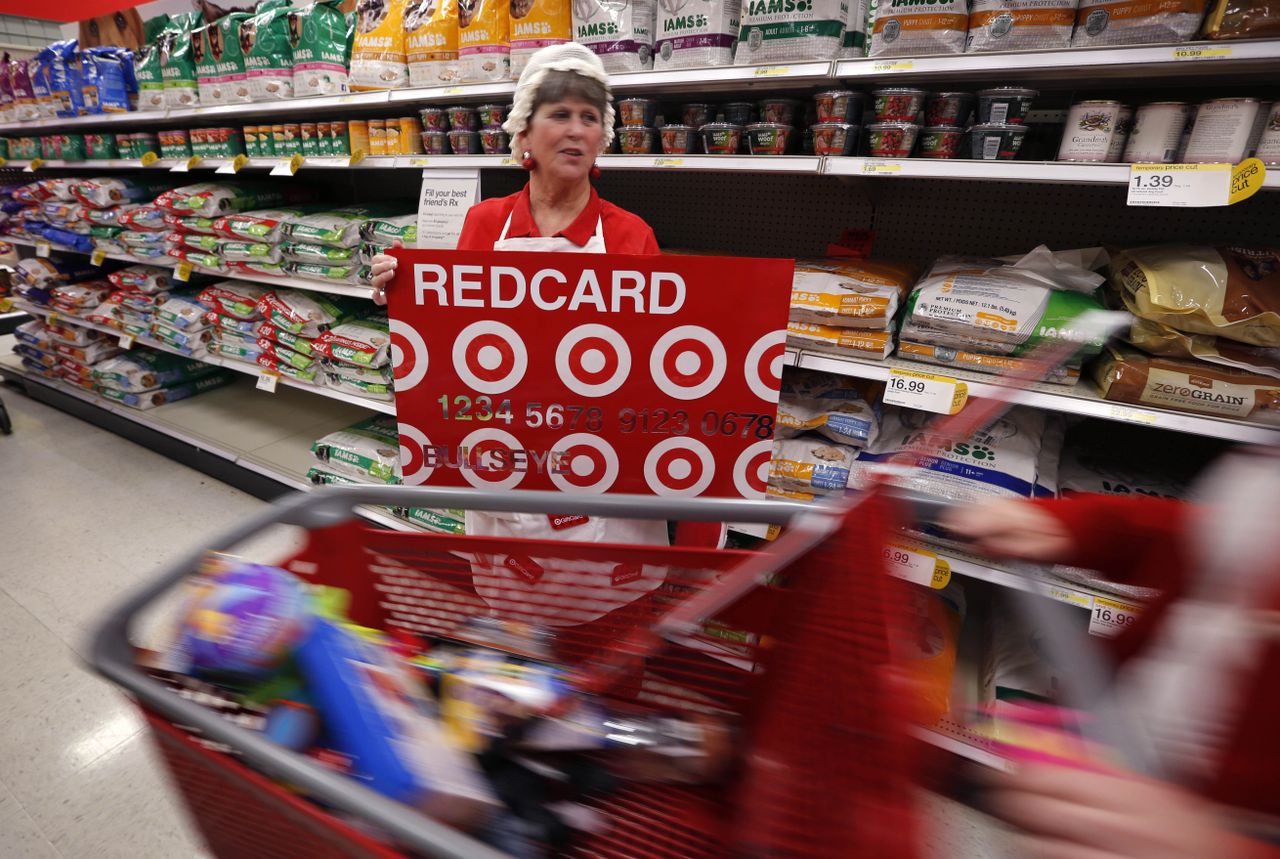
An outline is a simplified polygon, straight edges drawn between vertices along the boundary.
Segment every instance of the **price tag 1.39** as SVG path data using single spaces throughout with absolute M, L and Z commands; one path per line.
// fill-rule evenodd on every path
M 1094 597 L 1088 632 L 1094 635 L 1113 637 L 1135 622 L 1140 611 L 1137 607 L 1121 602 L 1100 597 Z
M 1127 206 L 1198 207 L 1227 206 L 1230 200 L 1232 167 L 1228 164 L 1131 164 L 1127 200 Z
M 949 583 L 951 576 L 949 564 L 934 553 L 920 548 L 897 545 L 890 545 L 885 547 L 882 553 L 891 574 L 907 581 L 940 590 Z
M 890 371 L 883 398 L 883 403 L 942 414 L 955 414 L 963 408 L 968 396 L 967 384 L 951 377 L 894 368 Z

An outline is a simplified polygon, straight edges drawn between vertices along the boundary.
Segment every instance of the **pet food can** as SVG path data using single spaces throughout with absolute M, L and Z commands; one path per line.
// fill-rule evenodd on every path
M 656 133 L 653 128 L 633 126 L 624 126 L 618 130 L 622 153 L 631 155 L 644 154 L 651 154 L 655 151 L 656 141 Z
M 480 134 L 481 147 L 484 154 L 493 155 L 499 155 L 508 154 L 510 149 L 508 133 L 500 127 L 487 127 L 481 129 Z
M 762 122 L 749 125 L 745 129 L 747 136 L 750 155 L 782 155 L 786 154 L 789 142 L 794 130 L 792 125 L 776 122 Z
M 1142 106 L 1136 112 L 1133 126 L 1123 154 L 1123 161 L 1130 163 L 1174 163 L 1186 128 L 1192 114 L 1188 103 L 1172 101 L 1154 103 Z
M 725 155 L 734 155 L 739 152 L 742 136 L 742 126 L 733 123 L 717 121 L 705 124 L 698 130 L 702 139 L 704 152 L 708 154 Z
M 1010 160 L 1015 159 L 1028 129 L 1025 125 L 992 123 L 973 126 L 969 129 L 968 144 L 968 157 L 977 160 Z
M 663 126 L 660 130 L 660 134 L 663 154 L 678 155 L 691 153 L 695 150 L 696 138 L 695 130 L 691 127 L 683 124 L 672 124 Z
M 259 157 L 261 153 L 258 140 L 258 126 L 244 126 L 244 137 L 246 152 L 251 157 Z
M 1080 162 L 1106 162 L 1124 105 L 1117 101 L 1105 100 L 1089 100 L 1075 103 L 1069 110 L 1057 158 L 1058 161 Z
M 420 139 L 423 153 L 429 155 L 443 155 L 449 152 L 447 132 L 432 129 L 421 132 Z
M 921 130 L 919 137 L 919 157 L 939 159 L 952 159 L 958 157 L 964 136 L 964 129 L 958 126 L 930 126 Z
M 271 132 L 273 148 L 273 155 L 279 156 L 288 154 L 286 149 L 284 124 L 270 126 Z
M 421 135 L 423 128 L 418 118 L 410 116 L 398 119 L 400 147 L 400 154 L 421 154 Z
M 333 121 L 330 126 L 332 152 L 336 156 L 349 156 L 356 151 L 349 136 L 349 123 L 345 121 Z M 367 153 L 368 149 L 368 137 L 366 124 L 360 148 Z
M 927 126 L 936 127 L 965 127 L 973 110 L 975 99 L 973 94 L 965 92 L 936 92 L 927 95 L 925 105 L 925 121 Z
M 477 111 L 478 119 L 482 129 L 497 128 L 501 127 L 505 121 L 507 114 L 507 106 L 499 104 L 487 104 L 478 106 Z
M 290 156 L 301 153 L 301 128 L 300 123 L 286 123 L 283 127 L 284 131 L 285 151 L 279 154 Z
M 366 154 L 371 154 L 371 144 L 369 124 L 367 120 L 350 120 L 345 123 L 347 140 L 350 153 L 364 152 Z M 343 136 L 339 128 L 342 123 L 334 122 L 333 128 L 335 139 Z
M 318 155 L 322 157 L 333 156 L 331 122 L 316 122 L 316 146 Z
M 618 103 L 618 114 L 623 127 L 653 127 L 656 120 L 658 104 L 655 100 L 643 98 L 621 99 Z
M 476 109 L 466 106 L 454 106 L 447 109 L 450 130 L 457 130 L 476 131 L 479 127 L 479 121 Z
M 1250 148 L 1251 138 L 1256 141 L 1254 134 L 1255 126 L 1261 131 L 1259 119 L 1265 120 L 1260 100 L 1250 98 L 1228 98 L 1208 101 L 1199 106 L 1189 140 L 1181 161 L 1187 163 L 1237 163 L 1245 158 Z
M 759 100 L 759 114 L 761 123 L 769 123 L 790 126 L 794 126 L 797 110 L 801 102 L 795 99 L 785 98 L 772 98 Z
M 904 123 L 915 123 L 923 106 L 925 95 L 923 90 L 908 88 L 885 88 L 872 91 L 874 124 L 879 124 L 899 122 Z
M 452 153 L 456 155 L 471 154 L 480 154 L 479 132 L 472 130 L 454 128 L 447 133 Z
M 861 113 L 863 101 L 862 94 L 847 90 L 829 90 L 817 93 L 814 97 L 817 123 L 821 124 L 832 123 L 846 123 L 855 124 L 860 120 L 860 116 L 852 116 L 853 112 Z
M 302 155 L 309 157 L 313 157 L 319 155 L 319 149 L 317 139 L 317 127 L 315 123 L 300 123 Z
M 126 159 L 140 157 L 134 154 L 134 142 L 131 134 L 127 133 L 118 133 L 113 137 L 115 138 L 118 157 Z M 37 157 L 33 152 L 30 157 Z
M 1255 156 L 1268 166 L 1280 165 L 1280 102 L 1273 104 L 1269 112 L 1260 138 L 1257 146 Z
M 858 125 L 840 122 L 824 122 L 811 126 L 813 141 L 813 154 L 824 156 L 847 156 L 853 154 L 859 131 Z
M 1108 152 L 1106 159 L 1108 163 L 1119 163 L 1122 159 L 1123 153 L 1132 129 L 1134 117 L 1134 112 L 1132 108 L 1126 105 L 1122 105 L 1120 113 Z
M 1004 124 L 1024 125 L 1034 100 L 1040 94 L 1036 90 L 1014 87 L 999 87 L 978 91 L 977 124 Z
M 445 109 L 437 107 L 427 107 L 420 109 L 419 114 L 424 131 L 431 130 L 445 132 L 449 129 L 448 113 Z
M 732 102 L 723 105 L 721 110 L 724 122 L 731 125 L 744 126 L 754 121 L 755 117 L 755 105 L 748 102 Z
M 373 157 L 379 157 L 388 155 L 386 120 L 377 119 L 368 121 L 369 141 L 370 148 L 368 153 Z
M 398 119 L 387 119 L 385 122 L 385 142 L 384 147 L 386 156 L 393 156 L 405 154 L 402 148 L 402 139 L 400 123 Z
M 915 144 L 919 129 L 919 125 L 903 122 L 882 122 L 868 125 L 869 143 L 869 151 L 872 157 L 905 158 L 909 156 Z
M 712 105 L 704 103 L 685 103 L 681 108 L 682 124 L 696 130 L 709 122 L 712 115 Z
M 267 157 L 272 157 L 276 155 L 275 139 L 272 126 L 258 126 L 258 134 L 259 150 L 262 156 Z

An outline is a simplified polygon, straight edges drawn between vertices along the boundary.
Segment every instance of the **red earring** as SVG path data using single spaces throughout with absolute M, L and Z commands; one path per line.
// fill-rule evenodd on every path
M 521 162 L 521 167 L 527 171 L 532 171 L 536 165 L 536 164 L 530 152 L 526 150 L 523 154 L 523 158 Z
M 602 175 L 602 171 L 598 164 L 593 164 L 590 170 L 590 178 L 594 180 L 598 180 Z

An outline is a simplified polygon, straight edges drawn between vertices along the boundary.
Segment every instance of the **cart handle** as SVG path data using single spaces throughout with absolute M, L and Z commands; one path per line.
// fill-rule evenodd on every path
M 368 821 L 408 848 L 439 859 L 502 859 L 502 853 L 405 805 L 375 792 L 356 781 L 287 750 L 197 704 L 176 695 L 138 668 L 129 634 L 137 613 L 199 569 L 207 553 L 203 549 L 191 552 L 170 565 L 152 581 L 119 603 L 91 635 L 89 665 L 147 707 L 175 723 L 195 729 L 203 736 L 236 749 L 249 765 L 280 781 L 298 786 L 327 804 Z M 628 495 L 570 496 L 557 492 L 511 492 L 499 495 L 477 490 L 397 486 L 337 486 L 289 496 L 211 541 L 214 546 L 229 548 L 273 525 L 293 525 L 312 529 L 335 525 L 357 518 L 355 505 L 454 508 L 502 512 L 561 513 L 568 510 L 598 517 L 695 520 L 786 524 L 800 517 L 823 519 L 836 515 L 834 508 L 793 503 L 728 499 L 674 498 Z

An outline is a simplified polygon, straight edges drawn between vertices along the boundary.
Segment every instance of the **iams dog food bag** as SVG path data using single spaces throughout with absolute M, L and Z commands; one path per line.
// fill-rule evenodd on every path
M 265 0 L 259 5 L 257 14 L 243 21 L 239 30 L 251 95 L 254 101 L 279 100 L 293 98 L 293 59 L 288 20 L 291 11 L 288 0 Z
M 544 47 L 572 41 L 572 23 L 571 0 L 509 0 L 510 29 L 510 76 L 517 79 L 533 53 Z
M 728 65 L 732 63 L 741 21 L 741 4 L 735 0 L 658 0 L 657 31 L 654 40 L 654 68 L 658 69 Z
M 458 0 L 459 48 L 459 60 L 462 81 L 485 81 L 504 80 L 510 77 L 510 4 L 505 0 Z
M 410 0 L 404 19 L 409 80 L 412 87 L 435 86 L 457 83 L 461 75 L 458 52 L 458 0 Z
M 599 56 L 606 71 L 611 73 L 646 70 L 652 67 L 656 6 L 654 0 L 573 0 L 573 40 L 586 46 Z
M 350 88 L 356 91 L 383 90 L 410 86 L 406 49 L 406 35 L 404 23 L 407 0 L 359 0 L 357 8 L 357 20 L 350 65 Z
M 292 72 L 294 96 L 342 94 L 349 91 L 347 28 L 347 21 L 339 8 L 340 0 L 320 0 L 304 7 L 291 9 L 287 19 L 293 62 Z

